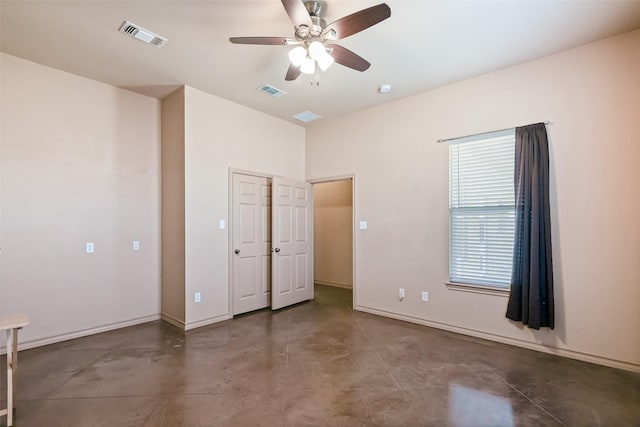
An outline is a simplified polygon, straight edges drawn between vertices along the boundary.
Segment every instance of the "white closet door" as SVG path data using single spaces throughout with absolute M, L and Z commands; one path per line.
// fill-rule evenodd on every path
M 267 307 L 270 303 L 271 279 L 271 186 L 270 178 L 238 174 L 233 174 L 233 205 L 232 209 L 233 233 L 232 261 L 233 275 L 233 314 L 235 315 Z
M 311 184 L 283 178 L 273 178 L 272 197 L 272 279 L 271 307 L 274 310 L 313 298 L 313 278 L 312 203 Z

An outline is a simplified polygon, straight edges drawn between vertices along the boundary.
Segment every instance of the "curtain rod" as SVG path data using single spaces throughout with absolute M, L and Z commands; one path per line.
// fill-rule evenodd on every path
M 484 132 L 462 136 L 437 140 L 438 143 L 442 143 L 451 141 L 459 139 L 466 138 L 474 136 L 479 136 L 492 133 L 508 131 L 509 130 L 517 128 L 515 127 L 510 127 L 512 128 L 507 128 L 503 129 Z M 542 122 L 546 125 L 548 125 L 553 124 L 549 121 Z

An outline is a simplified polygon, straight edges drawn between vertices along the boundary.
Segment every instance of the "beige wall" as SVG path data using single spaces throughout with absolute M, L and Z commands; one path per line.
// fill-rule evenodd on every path
M 359 309 L 640 371 L 640 221 L 640 193 L 633 188 L 640 180 L 640 122 L 637 118 L 640 110 L 640 30 L 341 118 L 317 123 L 306 131 L 306 177 L 310 179 L 356 173 L 356 219 L 368 220 L 369 230 L 356 230 L 356 304 Z M 33 322 L 21 335 L 21 342 L 34 345 L 156 318 L 160 312 L 160 104 L 157 100 L 1 54 L 0 313 L 25 312 Z M 505 297 L 447 290 L 447 147 L 436 140 L 550 119 L 551 193 L 557 313 L 556 331 L 533 331 L 516 327 L 504 318 Z M 184 201 L 184 288 L 174 298 L 184 297 L 183 310 L 168 308 L 192 327 L 229 317 L 229 229 L 218 230 L 219 219 L 229 220 L 229 168 L 243 169 L 301 179 L 305 177 L 305 129 L 188 87 L 183 95 L 184 109 L 184 184 Z M 407 290 L 407 297 L 401 302 L 396 298 L 399 280 Z M 418 301 L 421 289 L 431 292 L 428 304 Z M 95 254 L 84 254 L 84 243 L 96 243 Z M 162 129 L 180 135 L 180 123 Z M 130 250 L 133 239 L 142 242 L 140 252 Z M 193 292 L 202 292 L 202 304 L 193 303 Z
M 160 101 L 2 54 L 2 176 L 0 313 L 25 312 L 33 323 L 20 335 L 23 348 L 159 318 L 161 312 L 189 328 L 229 317 L 228 229 L 218 230 L 218 220 L 228 221 L 228 182 L 230 168 L 304 179 L 304 128 L 187 87 Z M 162 234 L 162 291 L 160 279 L 160 183 L 163 189 Z M 95 254 L 84 254 L 85 242 L 95 242 Z M 193 292 L 202 292 L 202 303 L 194 304 Z M 131 250 L 132 240 L 140 240 L 141 251 Z M 160 151 L 161 121 L 163 141 Z
M 1 58 L 1 237 L 0 312 L 4 314 L 19 312 L 27 314 L 32 322 L 20 335 L 21 344 L 35 345 L 156 318 L 160 309 L 159 173 L 160 105 L 157 100 L 3 54 Z M 85 254 L 85 242 L 95 242 L 95 254 Z M 132 250 L 132 240 L 140 241 L 141 248 L 137 253 Z
M 230 317 L 229 284 L 229 181 L 231 168 L 264 173 L 298 179 L 305 179 L 305 129 L 301 127 L 189 87 L 185 87 L 185 220 L 186 282 L 185 289 L 186 325 L 187 329 Z M 194 292 L 201 292 L 202 301 L 196 305 L 194 301 Z M 223 231 L 218 228 L 219 219 L 224 219 L 228 225 Z
M 353 240 L 352 179 L 319 183 L 313 184 L 314 220 L 314 279 L 316 283 L 332 285 L 348 288 L 352 288 L 353 267 L 352 256 Z
M 162 146 L 161 150 L 162 198 L 161 206 L 162 228 L 162 289 L 161 293 L 162 313 L 164 319 L 179 326 L 183 325 L 185 321 L 185 209 L 184 149 L 185 145 L 184 88 L 181 88 L 162 100 Z
M 344 117 L 318 123 L 307 130 L 307 179 L 355 172 L 357 220 L 368 220 L 368 230 L 356 230 L 356 308 L 449 329 L 640 371 L 640 202 L 640 142 L 640 31 L 636 31 Z M 556 331 L 521 329 L 505 319 L 506 297 L 448 290 L 444 284 L 448 278 L 447 145 L 435 143 L 437 139 L 501 129 L 550 119 L 552 229 L 556 292 Z M 397 299 L 398 282 L 408 290 L 404 302 Z M 430 292 L 430 302 L 419 302 L 422 289 Z

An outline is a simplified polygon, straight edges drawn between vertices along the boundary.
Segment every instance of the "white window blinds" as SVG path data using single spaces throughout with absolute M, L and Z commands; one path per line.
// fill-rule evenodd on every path
M 450 282 L 457 283 L 494 286 L 508 288 L 511 278 L 515 223 L 514 194 L 514 130 L 509 130 L 460 139 L 451 142 L 449 148 L 450 274 Z

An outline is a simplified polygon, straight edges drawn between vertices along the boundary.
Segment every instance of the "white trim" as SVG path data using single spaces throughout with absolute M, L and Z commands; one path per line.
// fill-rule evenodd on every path
M 271 173 L 266 173 L 247 170 L 230 167 L 229 168 L 229 175 L 231 178 L 232 174 L 239 174 L 259 177 L 270 178 L 277 177 L 281 177 L 283 176 L 273 174 Z
M 314 279 L 315 284 L 323 285 L 328 286 L 346 289 L 352 289 L 352 285 L 348 284 L 341 283 L 329 281 L 315 280 Z
M 408 316 L 386 311 L 364 306 L 356 306 L 356 310 L 417 324 L 483 339 L 532 350 L 601 365 L 634 372 L 640 372 L 640 364 L 622 361 L 566 349 L 562 349 L 518 339 L 462 327 L 445 323 L 426 320 L 411 316 Z
M 23 342 L 19 343 L 19 350 L 24 350 L 52 344 L 96 334 L 154 321 L 162 319 L 160 314 L 154 314 L 156 315 L 151 315 L 96 327 L 53 336 Z M 0 349 L 0 354 L 6 354 L 6 346 L 2 346 Z
M 355 174 L 347 174 L 343 175 L 339 175 L 330 177 L 311 179 L 307 181 L 312 184 L 321 183 L 333 182 L 337 181 L 352 180 L 355 178 Z
M 445 282 L 447 289 L 457 291 L 469 292 L 473 293 L 493 295 L 505 297 L 508 297 L 510 293 L 510 288 L 504 288 L 495 286 L 467 284 L 463 283 L 459 283 Z
M 200 320 L 199 321 L 186 323 L 184 326 L 184 330 L 187 331 L 220 322 L 226 320 L 232 319 L 234 317 L 228 313 L 223 315 L 217 316 L 211 318 Z
M 231 254 L 233 250 L 233 228 L 235 225 L 233 221 L 233 181 L 234 173 L 236 173 L 234 168 L 229 167 L 228 174 L 228 198 L 227 235 L 228 246 L 227 247 L 228 281 L 228 312 L 233 314 L 234 310 L 233 295 L 234 290 L 233 285 L 233 258 Z
M 310 230 L 310 246 L 311 272 L 310 276 L 311 280 L 310 289 L 311 296 L 310 300 L 312 301 L 315 300 L 315 273 L 316 269 L 315 262 L 315 211 L 314 188 L 313 184 L 310 182 L 305 180 L 305 183 L 308 187 L 310 192 L 309 196 L 310 222 L 307 226 L 307 229 Z

